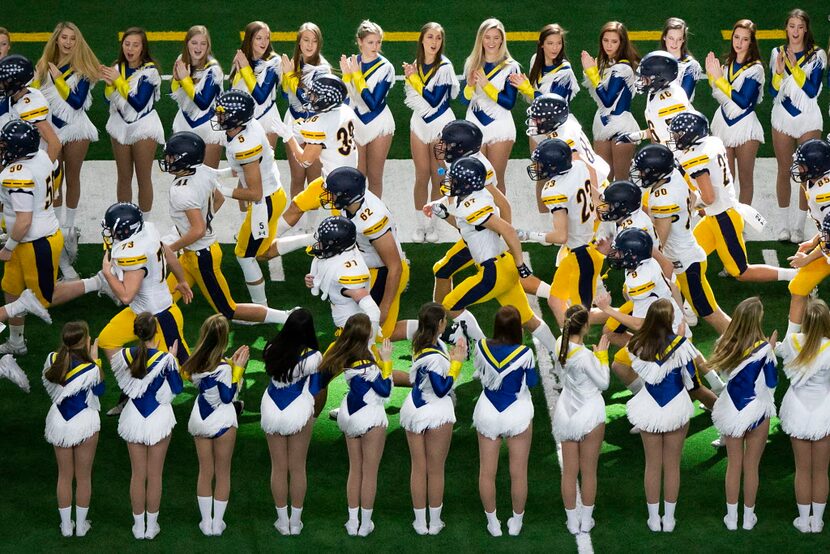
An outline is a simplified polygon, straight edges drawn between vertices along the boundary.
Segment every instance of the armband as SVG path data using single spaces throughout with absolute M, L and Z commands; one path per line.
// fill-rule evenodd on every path
M 245 371 L 245 367 L 239 366 L 235 364 L 232 367 L 232 383 L 239 383 L 242 379 Z
M 8 237 L 5 243 L 3 248 L 4 248 L 12 253 L 17 246 L 18 246 L 19 242 L 15 240 L 10 237 Z
M 596 88 L 598 87 L 600 81 L 599 70 L 596 66 L 584 69 L 584 73 L 593 87 Z
M 488 97 L 493 101 L 497 101 L 499 93 L 498 89 L 491 83 L 489 83 L 483 87 L 483 90 Z
M 608 351 L 606 350 L 602 350 L 595 352 L 595 356 L 600 362 L 603 366 L 608 366 L 609 362 L 609 358 Z
M 392 360 L 382 360 L 380 363 L 380 369 L 382 378 L 386 379 L 390 377 L 392 373 L 393 369 L 393 364 Z

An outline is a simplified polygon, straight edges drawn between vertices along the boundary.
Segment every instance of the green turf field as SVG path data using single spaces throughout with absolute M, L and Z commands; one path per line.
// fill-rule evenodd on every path
M 404 433 L 399 427 L 397 413 L 407 390 L 396 390 L 388 410 L 390 423 L 380 474 L 374 520 L 377 530 L 365 540 L 346 536 L 343 526 L 346 518 L 345 486 L 348 464 L 345 442 L 335 423 L 324 418 L 316 423 L 308 458 L 309 485 L 304 514 L 305 529 L 300 537 L 281 537 L 272 526 L 275 516 L 269 488 L 269 459 L 265 440 L 259 425 L 259 402 L 267 381 L 259 360 L 264 343 L 275 328 L 233 326 L 233 347 L 249 343 L 253 350 L 246 381 L 246 411 L 241 418 L 234 462 L 232 492 L 226 519 L 229 527 L 221 538 L 203 538 L 197 526 L 199 515 L 195 499 L 197 460 L 186 422 L 194 401 L 191 387 L 176 399 L 177 425 L 167 459 L 160 523 L 163 532 L 150 545 L 132 539 L 128 489 L 130 469 L 126 446 L 116 433 L 117 420 L 104 417 L 95 466 L 91 518 L 94 527 L 86 538 L 63 539 L 59 532 L 54 490 L 56 469 L 52 448 L 41 437 L 49 400 L 38 378 L 47 352 L 57 346 L 60 326 L 68 320 L 85 317 L 96 334 L 118 310 L 107 300 L 89 296 L 52 311 L 54 324 L 50 327 L 35 319 L 26 327 L 30 354 L 20 360 L 34 385 L 28 396 L 6 381 L 0 381 L 0 418 L 3 441 L 0 457 L 0 550 L 21 552 L 50 551 L 166 551 L 244 551 L 293 548 L 303 551 L 388 551 L 411 552 L 455 549 L 509 552 L 576 551 L 574 539 L 565 529 L 555 448 L 541 386 L 533 390 L 536 412 L 530 468 L 530 491 L 522 536 L 493 539 L 486 532 L 477 486 L 478 457 L 475 431 L 471 427 L 472 411 L 481 387 L 469 379 L 472 370 L 468 363 L 458 389 L 457 422 L 446 469 L 445 530 L 437 537 L 417 537 L 410 527 L 409 456 Z M 599 487 L 592 540 L 597 552 L 663 551 L 698 552 L 797 550 L 828 551 L 827 535 L 800 535 L 790 524 L 796 512 L 792 490 L 793 462 L 788 440 L 774 423 L 762 466 L 758 507 L 759 523 L 753 532 L 727 532 L 722 525 L 725 454 L 708 446 L 716 436 L 708 415 L 700 413 L 693 419 L 684 453 L 677 530 L 672 534 L 651 534 L 647 529 L 642 483 L 643 455 L 639 438 L 629 434 L 624 405 L 629 394 L 615 382 L 605 396 L 608 409 L 606 440 L 599 467 Z M 766 306 L 766 329 L 784 331 L 789 297 L 783 283 L 745 285 L 717 276 L 721 263 L 713 258 L 708 271 L 721 305 L 730 313 L 739 301 L 752 294 L 760 294 Z M 314 312 L 322 342 L 331 336 L 332 326 L 328 306 L 303 288 L 302 279 L 311 260 L 300 252 L 285 258 L 286 283 L 268 283 L 268 300 L 275 307 L 306 306 Z M 443 248 L 432 245 L 407 245 L 407 256 L 414 261 L 411 282 L 402 304 L 401 318 L 414 317 L 420 304 L 432 298 L 431 261 L 439 257 Z M 195 343 L 199 324 L 211 311 L 199 294 L 192 305 L 184 307 L 187 341 Z M 549 279 L 556 250 L 529 244 L 530 257 L 538 275 Z M 497 500 L 502 522 L 510 515 L 507 458 L 503 452 Z M 82 245 L 78 271 L 84 276 L 98 269 L 99 246 Z M 238 265 L 228 260 L 224 269 L 239 300 L 246 297 Z M 772 243 L 750 243 L 750 260 L 761 260 L 761 248 L 775 248 L 782 262 L 793 248 Z M 696 343 L 708 354 L 716 334 L 702 322 L 694 331 Z M 474 308 L 486 331 L 490 330 L 495 303 Z M 403 343 L 395 351 L 395 368 L 408 369 L 409 352 Z M 113 404 L 119 392 L 109 372 L 104 410 Z M 340 378 L 331 385 L 330 406 L 338 404 L 345 388 Z M 619 302 L 620 274 L 612 271 L 607 285 Z M 785 380 L 778 389 L 779 400 L 786 388 Z M 550 312 L 543 307 L 546 319 L 553 324 Z M 230 248 L 225 246 L 226 259 L 232 260 Z
M 459 0 L 401 2 L 331 1 L 279 2 L 251 0 L 243 4 L 213 0 L 176 2 L 87 0 L 83 2 L 43 0 L 36 2 L 6 2 L 0 24 L 15 32 L 50 32 L 57 21 L 66 19 L 77 23 L 102 62 L 111 64 L 118 52 L 117 32 L 136 25 L 151 31 L 182 31 L 199 22 L 211 30 L 215 55 L 227 71 L 239 42 L 239 33 L 250 20 L 262 19 L 275 31 L 295 31 L 304 21 L 315 21 L 324 33 L 323 53 L 336 67 L 340 55 L 355 53 L 354 32 L 362 18 L 371 18 L 388 31 L 416 31 L 429 20 L 439 21 L 447 31 L 446 52 L 460 74 L 480 22 L 488 17 L 500 17 L 508 31 L 535 32 L 545 24 L 557 21 L 568 30 L 567 51 L 579 76 L 579 52 L 584 49 L 596 56 L 598 48 L 598 30 L 605 21 L 616 19 L 625 23 L 630 31 L 660 30 L 667 16 L 684 17 L 691 29 L 690 48 L 701 62 L 710 50 L 720 55 L 728 52 L 729 44 L 719 34 L 741 18 L 752 18 L 760 29 L 781 29 L 786 12 L 793 7 L 768 0 L 725 2 L 697 0 L 679 5 L 665 5 L 648 0 L 630 0 L 624 3 L 600 1 L 569 5 L 530 0 L 519 3 L 500 0 L 477 5 Z M 400 81 L 391 91 L 389 102 L 399 128 L 390 153 L 390 158 L 410 158 L 408 124 L 411 113 L 403 103 L 404 89 Z M 95 88 L 92 118 L 101 132 L 102 140 L 90 148 L 89 159 L 111 159 L 111 146 L 104 130 L 107 115 L 102 86 Z M 812 15 L 815 38 L 823 48 L 828 42 L 827 4 L 818 0 L 806 0 L 798 4 Z M 401 73 L 401 62 L 415 59 L 415 42 L 384 42 L 384 53 Z M 170 74 L 181 45 L 175 42 L 151 43 L 151 51 L 161 64 L 162 73 Z M 584 90 L 573 101 L 573 110 L 588 132 L 596 106 Z M 528 157 L 527 141 L 522 139 L 526 105 L 520 98 L 513 112 L 519 135 L 512 157 Z M 708 83 L 699 82 L 694 106 L 711 117 L 716 107 Z M 168 132 L 175 113 L 175 103 L 167 97 L 170 83 L 165 81 L 158 110 Z M 767 143 L 760 148 L 759 156 L 772 156 L 769 118 L 772 102 L 767 97 L 759 108 L 759 116 L 767 132 Z M 515 41 L 508 44 L 511 54 L 529 71 L 528 63 L 536 43 Z M 42 51 L 43 43 L 13 43 L 13 50 L 37 60 Z M 759 43 L 765 65 L 776 40 L 764 40 Z M 652 40 L 635 43 L 642 54 L 660 46 Z M 632 109 L 641 122 L 645 99 L 638 96 Z M 273 44 L 278 53 L 293 51 L 293 42 Z M 829 94 L 823 92 L 819 101 L 826 115 Z M 456 101 L 453 111 L 462 118 L 465 107 Z M 280 98 L 279 109 L 283 114 L 286 103 Z

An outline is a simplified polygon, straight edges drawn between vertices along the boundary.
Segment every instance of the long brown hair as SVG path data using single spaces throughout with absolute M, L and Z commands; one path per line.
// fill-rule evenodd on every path
M 335 376 L 341 373 L 349 366 L 355 362 L 362 360 L 374 360 L 374 356 L 370 350 L 368 344 L 372 334 L 372 325 L 368 316 L 363 313 L 358 313 L 349 318 L 343 328 L 342 332 L 331 347 L 327 350 L 320 365 L 320 372 Z
M 323 36 L 319 27 L 314 22 L 305 22 L 298 29 L 292 58 L 295 71 L 299 72 L 304 64 L 318 65 L 325 60 L 321 54 L 323 43 Z M 312 32 L 317 40 L 317 52 L 310 60 L 304 60 L 300 45 L 303 32 Z M 302 79 L 300 81 L 302 85 Z
M 181 368 L 181 372 L 185 375 L 210 372 L 214 370 L 222 363 L 228 343 L 229 331 L 228 320 L 221 314 L 214 314 L 204 321 L 200 329 L 200 334 L 198 343 L 188 359 Z
M 784 23 L 785 35 L 786 37 L 786 28 L 790 19 L 796 18 L 802 20 L 805 26 L 804 43 L 804 52 L 808 59 L 812 56 L 813 52 L 812 51 L 816 44 L 811 27 L 810 18 L 806 11 L 797 8 L 790 11 L 787 16 Z
M 529 74 L 529 79 L 530 83 L 535 84 L 540 76 L 542 69 L 545 65 L 544 44 L 547 38 L 552 35 L 557 35 L 561 37 L 562 43 L 562 47 L 558 55 L 553 61 L 554 66 L 561 64 L 563 60 L 567 60 L 565 49 L 566 45 L 565 38 L 566 32 L 558 23 L 545 25 L 541 30 L 537 42 L 535 58 Z
M 135 378 L 143 378 L 147 373 L 148 349 L 146 343 L 154 339 L 157 332 L 158 323 L 156 318 L 151 312 L 142 312 L 136 316 L 133 325 L 133 333 L 137 337 L 139 342 L 136 352 L 130 365 L 130 373 Z
M 683 34 L 683 44 L 681 48 L 681 59 L 691 54 L 690 53 L 688 47 L 688 26 L 683 19 L 675 17 L 670 17 L 665 21 L 660 40 L 660 49 L 664 51 L 668 51 L 666 43 L 666 39 L 668 31 L 673 30 L 681 30 Z
M 558 360 L 560 365 L 564 366 L 567 360 L 569 349 L 569 343 L 571 335 L 579 335 L 588 323 L 588 311 L 583 304 L 575 304 L 567 309 L 565 315 L 565 319 L 562 330 L 560 349 Z
M 45 46 L 41 57 L 36 64 L 36 77 L 41 83 L 45 83 L 49 70 L 49 62 L 60 65 L 61 57 L 58 40 L 62 32 L 67 29 L 71 30 L 75 35 L 76 41 L 75 46 L 70 55 L 68 62 L 71 68 L 75 73 L 93 83 L 99 78 L 99 72 L 100 62 L 85 40 L 80 30 L 73 22 L 60 22 L 56 26 Z
M 757 342 L 767 340 L 761 327 L 764 311 L 760 298 L 756 296 L 748 298 L 739 303 L 732 315 L 732 320 L 724 333 L 717 339 L 712 354 L 707 363 L 713 369 L 723 372 L 731 372 L 745 359 L 747 351 L 751 349 Z
M 757 28 L 753 21 L 746 19 L 741 19 L 734 24 L 730 38 L 730 53 L 726 56 L 724 64 L 728 66 L 737 60 L 737 54 L 732 43 L 732 39 L 736 29 L 741 28 L 748 30 L 750 33 L 750 45 L 747 52 L 747 57 L 743 64 L 748 64 L 761 59 L 760 52 L 756 35 Z
M 824 338 L 830 338 L 830 310 L 827 305 L 823 300 L 809 298 L 804 315 L 802 325 L 802 330 L 805 336 L 805 340 L 800 352 L 793 361 L 793 366 L 805 366 L 817 357 L 821 343 Z
M 69 370 L 73 361 L 78 361 L 84 363 L 94 363 L 89 352 L 89 327 L 85 321 L 74 321 L 64 324 L 61 333 L 61 344 L 50 367 L 45 374 L 45 378 L 52 383 L 60 384 Z
M 650 305 L 640 329 L 634 332 L 632 337 L 628 344 L 629 351 L 645 361 L 656 361 L 658 355 L 662 353 L 669 344 L 670 338 L 673 334 L 672 327 L 674 312 L 674 307 L 669 299 L 661 298 Z
M 261 21 L 254 21 L 246 25 L 242 43 L 240 48 L 248 60 L 249 63 L 252 67 L 254 63 L 253 52 L 253 39 L 258 32 L 263 29 L 270 29 L 270 27 L 265 23 Z M 263 54 L 261 59 L 267 60 L 273 52 L 269 36 L 269 43 Z
M 439 23 L 433 22 L 428 22 L 422 26 L 418 40 L 418 43 L 416 57 L 416 66 L 419 70 L 422 69 L 425 63 L 425 50 L 423 44 L 423 40 L 426 33 L 431 30 L 441 33 L 442 40 L 441 46 L 436 53 L 434 63 L 440 63 L 442 58 L 446 42 L 446 34 L 443 27 Z
M 511 305 L 501 306 L 495 315 L 493 337 L 489 342 L 502 345 L 518 345 L 522 344 L 523 334 L 521 316 L 517 308 Z
M 599 34 L 599 52 L 597 58 L 597 63 L 600 76 L 605 70 L 615 63 L 621 60 L 627 60 L 630 64 L 632 69 L 636 69 L 640 59 L 639 54 L 630 40 L 628 34 L 626 27 L 621 22 L 611 21 L 603 25 Z M 618 35 L 620 42 L 616 56 L 613 60 L 606 54 L 602 44 L 602 38 L 606 32 L 613 32 Z
M 418 327 L 412 339 L 412 351 L 414 355 L 419 354 L 422 350 L 431 346 L 437 342 L 440 323 L 446 318 L 446 311 L 442 304 L 434 302 L 428 302 L 421 307 L 418 314 Z
M 181 58 L 182 62 L 191 68 L 191 72 L 201 68 L 204 68 L 213 57 L 212 48 L 212 43 L 209 31 L 204 25 L 194 25 L 189 28 L 185 36 Z M 189 41 L 195 36 L 204 34 L 207 42 L 207 49 L 205 53 L 204 60 L 200 66 L 195 66 L 191 58 L 188 46 Z
M 123 42 L 128 36 L 135 35 L 140 35 L 142 46 L 140 65 L 148 63 L 152 63 L 157 66 L 159 65 L 150 53 L 148 39 L 144 29 L 139 27 L 130 27 L 124 31 L 123 35 L 120 41 L 119 53 L 115 64 L 126 66 L 128 65 L 123 49 Z

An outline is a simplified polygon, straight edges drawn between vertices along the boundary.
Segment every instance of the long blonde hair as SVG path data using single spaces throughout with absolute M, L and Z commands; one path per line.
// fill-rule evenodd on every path
M 491 18 L 482 22 L 477 32 L 474 46 L 469 56 L 466 58 L 464 66 L 464 75 L 467 76 L 473 71 L 481 67 L 484 62 L 483 38 L 485 33 L 491 29 L 496 29 L 500 32 L 502 39 L 498 63 L 512 57 L 507 48 L 507 43 L 506 32 L 503 24 L 497 18 Z
M 732 372 L 745 358 L 748 350 L 752 349 L 757 342 L 767 340 L 761 327 L 764 312 L 762 303 L 759 297 L 750 297 L 738 304 L 732 316 L 732 320 L 724 333 L 717 339 L 711 356 L 707 364 L 713 369 L 725 372 Z
M 212 43 L 209 31 L 204 25 L 194 25 L 189 28 L 185 36 L 181 59 L 183 63 L 191 68 L 191 73 L 197 69 L 204 68 L 213 57 L 212 48 Z M 204 57 L 203 63 L 197 67 L 194 65 L 189 52 L 188 43 L 196 35 L 205 35 L 207 43 L 207 50 Z
M 229 322 L 222 314 L 214 314 L 205 320 L 200 329 L 199 340 L 196 347 L 182 367 L 182 373 L 186 375 L 209 372 L 215 370 L 223 360 L 228 345 L 229 331 Z
M 43 84 L 49 74 L 49 62 L 59 65 L 61 56 L 58 41 L 59 36 L 64 30 L 69 29 L 75 34 L 76 42 L 68 62 L 72 70 L 77 74 L 93 83 L 100 78 L 99 70 L 100 62 L 85 40 L 80 30 L 73 22 L 59 22 L 45 45 L 42 55 L 36 65 L 36 78 Z
M 805 366 L 817 357 L 823 338 L 830 338 L 830 310 L 827 305 L 823 300 L 809 298 L 803 318 L 802 325 L 802 330 L 805 335 L 805 340 L 801 350 L 792 363 L 795 366 Z

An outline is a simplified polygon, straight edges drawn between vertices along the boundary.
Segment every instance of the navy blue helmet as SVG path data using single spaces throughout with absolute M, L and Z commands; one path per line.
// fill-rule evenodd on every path
M 247 92 L 239 90 L 229 90 L 220 94 L 215 105 L 215 114 L 211 121 L 211 125 L 214 130 L 228 130 L 237 128 L 246 124 L 254 117 L 254 100 L 251 95 Z
M 315 235 L 316 242 L 310 248 L 309 252 L 315 257 L 324 259 L 333 257 L 353 247 L 356 242 L 356 227 L 352 221 L 342 216 L 332 216 L 326 218 L 321 222 Z
M 617 269 L 634 269 L 642 262 L 652 257 L 653 242 L 651 237 L 645 230 L 635 227 L 628 227 L 620 232 L 616 237 L 607 258 L 611 266 Z
M 445 125 L 437 142 L 433 148 L 433 153 L 436 160 L 444 160 L 450 164 L 461 157 L 472 155 L 480 150 L 483 139 L 483 134 L 480 128 L 472 122 L 462 119 L 449 122 Z
M 110 245 L 114 241 L 123 241 L 128 239 L 143 229 L 143 215 L 140 209 L 135 204 L 124 202 L 120 202 L 110 206 L 106 211 L 101 223 L 102 227 L 102 234 L 105 244 Z
M 527 167 L 528 176 L 535 181 L 544 181 L 552 179 L 554 177 L 565 173 L 572 168 L 572 151 L 568 144 L 562 140 L 557 138 L 546 138 L 536 147 L 531 154 L 531 163 Z
M 352 203 L 361 201 L 364 198 L 366 190 L 366 178 L 360 171 L 355 168 L 349 167 L 338 167 L 332 171 L 326 176 L 324 186 L 324 192 L 321 196 L 321 203 L 323 208 L 343 210 Z
M 549 134 L 557 130 L 568 119 L 569 113 L 569 107 L 567 101 L 562 97 L 556 94 L 550 93 L 546 93 L 535 98 L 527 110 L 527 117 L 526 121 L 527 129 L 526 133 L 530 136 Z
M 167 141 L 164 147 L 163 157 L 158 160 L 159 167 L 163 172 L 174 173 L 189 170 L 193 170 L 203 163 L 205 154 L 205 141 L 198 135 L 189 131 L 181 131 L 173 134 Z
M 38 151 L 40 142 L 40 134 L 36 126 L 29 122 L 21 120 L 13 120 L 6 123 L 0 132 L 0 165 L 6 166 L 18 160 L 32 156 Z
M 670 177 L 676 165 L 675 158 L 672 152 L 667 146 L 660 144 L 649 144 L 640 149 L 636 154 L 632 162 L 630 173 L 630 180 L 634 183 L 643 188 L 648 188 L 657 184 Z
M 476 191 L 483 189 L 486 181 L 487 171 L 483 163 L 475 157 L 467 156 L 454 161 L 450 167 L 446 177 L 442 180 L 440 189 L 443 195 L 453 197 L 469 195 Z
M 598 215 L 602 221 L 618 221 L 629 216 L 642 206 L 642 191 L 630 181 L 620 180 L 612 183 L 606 187 L 602 194 L 602 200 L 597 208 Z

